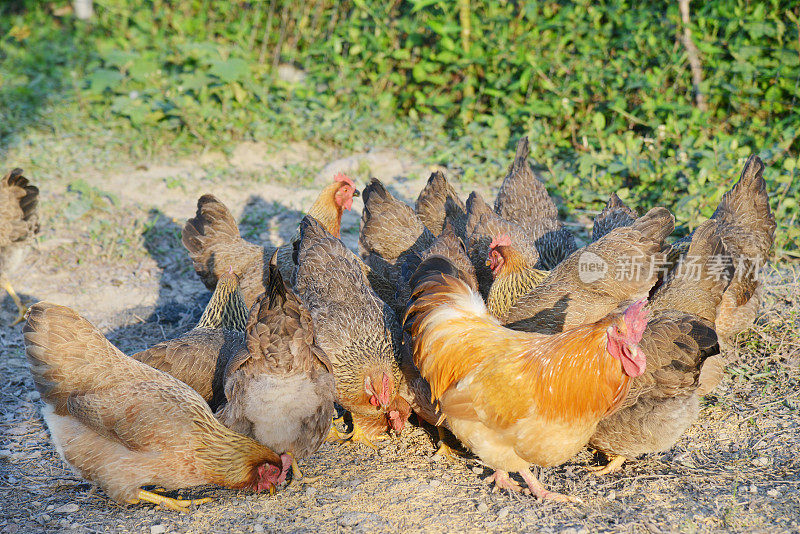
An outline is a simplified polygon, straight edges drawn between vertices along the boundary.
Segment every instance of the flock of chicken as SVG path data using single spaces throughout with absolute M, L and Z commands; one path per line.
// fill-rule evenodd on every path
M 675 219 L 666 208 L 655 208 L 640 217 L 614 194 L 594 222 L 591 242 L 581 249 L 557 217 L 557 208 L 528 163 L 528 140 L 523 138 L 492 208 L 474 191 L 464 203 L 442 173 L 432 174 L 412 210 L 374 178 L 364 189 L 358 257 L 339 240 L 341 216 L 359 194 L 352 180 L 340 173 L 321 192 L 289 244 L 274 249 L 245 241 L 227 207 L 211 194 L 199 198 L 196 216 L 183 227 L 183 243 L 201 279 L 214 293 L 197 327 L 181 336 L 127 357 L 92 325 L 70 308 L 41 302 L 30 308 L 23 333 L 30 369 L 45 405 L 43 412 L 59 454 L 78 472 L 120 503 L 145 501 L 184 511 L 201 501 L 175 500 L 143 485 L 173 489 L 211 483 L 233 488 L 274 491 L 293 467 L 293 479 L 304 479 L 295 461 L 312 455 L 327 438 L 365 443 L 402 432 L 410 416 L 449 431 L 495 472 L 491 479 L 499 489 L 525 491 L 508 473 L 519 472 L 530 493 L 542 499 L 575 500 L 544 488 L 528 467 L 560 465 L 589 444 L 611 460 L 598 474 L 618 470 L 626 458 L 669 448 L 698 416 L 700 397 L 713 389 L 723 375 L 725 346 L 755 320 L 761 292 L 757 275 L 771 249 L 775 227 L 759 157 L 748 158 L 738 182 L 723 197 L 714 215 L 688 236 L 666 246 Z M 35 229 L 36 190 L 15 170 L 3 180 L 0 204 L 20 222 L 0 227 L 3 252 Z M 352 415 L 352 432 L 343 435 L 332 422 L 336 402 Z

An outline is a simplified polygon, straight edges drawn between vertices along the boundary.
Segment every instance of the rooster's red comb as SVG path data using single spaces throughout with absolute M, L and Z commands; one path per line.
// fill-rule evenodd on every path
M 334 177 L 334 181 L 338 182 L 342 182 L 354 187 L 354 183 L 351 178 L 350 178 L 346 175 L 345 174 L 340 172 L 341 173 L 337 173 Z
M 629 340 L 635 343 L 640 342 L 648 321 L 650 310 L 645 308 L 648 301 L 644 298 L 630 305 L 625 311 L 623 317 L 626 327 Z
M 490 245 L 490 249 L 493 249 L 498 246 L 511 246 L 511 242 L 510 238 L 507 234 L 503 234 L 498 237 L 492 240 Z

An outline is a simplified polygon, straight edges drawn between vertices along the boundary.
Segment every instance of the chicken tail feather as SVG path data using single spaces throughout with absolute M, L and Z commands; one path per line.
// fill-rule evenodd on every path
M 102 333 L 72 309 L 43 302 L 31 306 L 23 332 L 29 366 L 37 389 L 44 400 L 54 406 L 59 415 L 66 413 L 66 404 L 70 395 L 79 392 L 113 385 L 116 376 L 108 370 L 113 368 L 113 359 L 126 357 L 108 341 Z
M 226 258 L 225 250 L 229 244 L 242 240 L 235 220 L 226 206 L 213 195 L 204 195 L 198 200 L 196 214 L 194 218 L 188 220 L 182 230 L 182 243 L 187 250 L 197 272 L 206 286 L 210 289 L 214 288 L 219 277 L 225 273 L 230 265 L 234 263 L 234 257 Z

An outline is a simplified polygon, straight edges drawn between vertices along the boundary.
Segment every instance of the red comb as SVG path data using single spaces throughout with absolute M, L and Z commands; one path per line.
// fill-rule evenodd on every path
M 490 249 L 493 249 L 498 246 L 511 246 L 511 242 L 510 238 L 507 233 L 502 235 L 492 240 L 490 245 Z
M 334 177 L 334 181 L 338 182 L 342 182 L 354 187 L 354 183 L 351 178 L 350 178 L 346 175 L 343 173 L 337 173 Z
M 635 343 L 640 342 L 648 321 L 650 310 L 645 308 L 648 301 L 644 298 L 629 306 L 625 311 L 623 317 L 626 326 L 629 339 Z

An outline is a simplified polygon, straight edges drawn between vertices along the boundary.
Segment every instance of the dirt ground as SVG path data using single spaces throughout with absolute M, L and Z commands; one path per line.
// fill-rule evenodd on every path
M 40 404 L 25 363 L 20 325 L 8 328 L 15 307 L 4 294 L 0 309 L 0 498 L 2 502 L 0 532 L 303 532 L 490 531 L 565 532 L 623 531 L 627 532 L 800 531 L 800 437 L 797 412 L 800 405 L 798 272 L 785 264 L 766 273 L 767 295 L 759 325 L 742 337 L 722 386 L 705 400 L 701 418 L 671 450 L 628 462 L 621 472 L 597 479 L 583 468 L 598 461 L 589 449 L 564 466 L 541 470 L 541 480 L 548 488 L 580 497 L 584 504 L 540 503 L 531 498 L 492 492 L 482 481 L 490 472 L 475 459 L 453 460 L 434 457 L 434 441 L 427 431 L 415 426 L 401 436 L 379 442 L 379 449 L 328 443 L 303 464 L 308 474 L 323 476 L 317 483 L 285 487 L 272 497 L 205 487 L 179 492 L 183 496 L 213 496 L 215 500 L 183 515 L 146 505 L 120 506 L 73 474 L 56 455 L 39 412 Z M 249 239 L 278 244 L 292 235 L 303 209 L 312 203 L 319 184 L 340 169 L 357 175 L 362 186 L 368 174 L 382 178 L 399 197 L 412 202 L 431 170 L 394 151 L 345 155 L 303 145 L 275 147 L 246 142 L 233 150 L 230 164 L 223 154 L 210 153 L 191 160 L 139 164 L 107 173 L 94 172 L 90 164 L 79 172 L 27 173 L 41 188 L 42 234 L 24 263 L 8 274 L 26 302 L 44 300 L 73 307 L 103 330 L 124 352 L 136 351 L 190 329 L 210 296 L 194 273 L 179 240 L 180 226 L 193 214 L 198 196 L 213 192 L 233 210 Z M 317 168 L 315 181 L 270 178 L 271 173 L 311 160 L 329 162 Z M 343 218 L 343 239 L 355 249 L 361 203 Z M 586 214 L 578 214 L 576 228 L 587 223 Z

